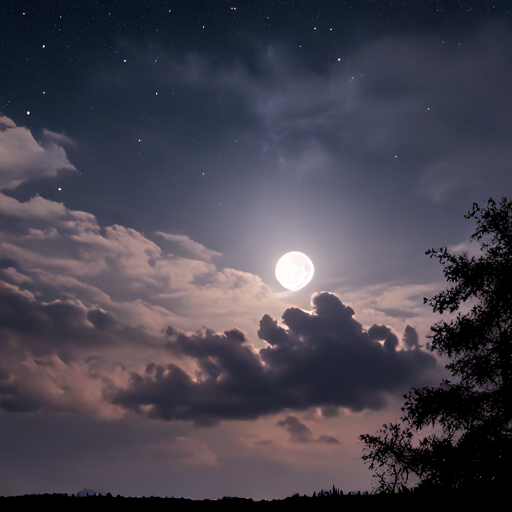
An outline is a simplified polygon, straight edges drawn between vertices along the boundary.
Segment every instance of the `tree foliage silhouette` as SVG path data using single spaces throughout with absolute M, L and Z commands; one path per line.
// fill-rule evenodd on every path
M 406 396 L 400 424 L 385 425 L 375 436 L 361 435 L 360 440 L 365 444 L 362 457 L 372 470 L 379 483 L 377 492 L 394 492 L 405 487 L 411 474 L 419 477 L 418 489 L 473 489 L 500 490 L 510 482 L 512 454 L 512 203 L 503 198 L 499 205 L 491 198 L 483 208 L 476 203 L 464 218 L 475 219 L 478 228 L 469 239 L 480 243 L 480 256 L 451 254 L 446 248 L 428 250 L 426 254 L 438 259 L 444 267 L 444 276 L 451 286 L 423 302 L 431 305 L 434 312 L 457 314 L 449 321 L 442 320 L 431 327 L 433 333 L 426 349 L 449 357 L 451 362 L 445 366 L 455 379 L 442 381 L 438 387 L 413 388 Z M 413 445 L 414 436 L 429 426 L 441 428 L 442 435 L 434 434 L 424 437 Z

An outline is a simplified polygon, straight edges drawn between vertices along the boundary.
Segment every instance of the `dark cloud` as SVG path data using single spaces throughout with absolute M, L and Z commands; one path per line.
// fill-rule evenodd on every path
M 233 328 L 233 329 L 225 331 L 224 334 L 226 338 L 232 340 L 236 342 L 242 343 L 246 341 L 245 334 L 237 328 Z
M 286 429 L 290 435 L 290 441 L 296 443 L 307 443 L 315 441 L 315 442 L 329 444 L 339 444 L 339 441 L 334 437 L 325 435 L 321 435 L 318 439 L 314 440 L 311 430 L 296 417 L 288 415 L 285 420 L 280 420 L 275 424 Z
M 336 407 L 324 407 L 321 412 L 324 417 L 337 417 L 338 415 L 338 408 Z
M 34 400 L 29 397 L 17 396 L 8 396 L 1 399 L 0 402 L 0 407 L 7 412 L 38 412 L 41 408 L 41 404 Z M 12 391 L 15 392 L 14 388 Z M 1 387 L 0 391 L 2 391 Z
M 16 382 L 12 379 L 10 374 L 5 370 L 0 368 L 0 408 L 8 412 L 35 412 L 41 410 L 41 405 L 38 400 L 23 391 L 23 386 L 18 386 Z
M 386 339 L 389 333 L 389 329 L 387 326 L 383 325 L 380 326 L 376 324 L 373 324 L 368 331 L 368 335 L 373 339 L 377 341 L 382 341 Z
M 398 339 L 388 326 L 373 324 L 368 331 L 368 335 L 374 340 L 379 341 L 384 341 L 384 348 L 389 351 L 394 351 L 398 345 Z
M 394 351 L 398 345 L 398 339 L 396 335 L 390 331 L 390 332 L 384 342 L 384 348 L 389 351 Z
M 108 312 L 104 312 L 100 310 L 95 309 L 88 312 L 87 315 L 87 320 L 91 323 L 99 330 L 107 330 L 114 327 L 118 323 Z
M 25 350 L 36 356 L 41 356 L 52 353 L 64 344 L 69 344 L 79 343 L 86 329 L 76 330 L 79 325 L 85 327 L 86 311 L 72 304 L 59 301 L 48 304 L 43 304 L 31 298 L 29 294 L 17 293 L 13 290 L 0 285 L 0 331 L 2 335 L 0 343 L 0 350 L 4 351 L 9 349 L 13 349 L 13 345 L 9 341 L 11 337 L 16 337 L 16 352 Z M 70 336 L 71 332 L 77 330 L 74 336 Z M 93 344 L 94 339 L 90 339 Z
M 94 309 L 89 311 L 80 301 L 67 300 L 57 300 L 50 303 L 39 302 L 30 292 L 21 292 L 15 287 L 0 283 L 0 354 L 20 354 L 24 352 L 36 358 L 58 353 L 62 349 L 80 350 L 103 349 L 115 346 L 124 346 L 141 343 L 142 345 L 154 343 L 156 338 L 144 329 L 127 326 L 116 326 L 116 321 L 109 313 Z
M 401 309 L 397 308 L 378 308 L 378 311 L 380 311 L 386 315 L 404 321 L 409 318 L 419 317 L 420 315 L 414 312 Z
M 419 348 L 418 338 L 418 334 L 416 330 L 414 328 L 409 325 L 407 325 L 405 329 L 404 334 L 402 338 L 402 340 L 406 347 L 410 349 L 415 348 Z
M 151 418 L 169 420 L 191 420 L 200 425 L 227 419 L 254 419 L 262 415 L 278 413 L 286 408 L 301 410 L 314 406 L 342 406 L 357 411 L 383 408 L 386 403 L 386 393 L 398 395 L 415 385 L 429 381 L 437 366 L 433 356 L 422 351 L 397 350 L 398 338 L 385 326 L 375 326 L 376 330 L 386 334 L 384 345 L 372 338 L 353 317 L 354 311 L 333 294 L 322 291 L 312 297 L 312 313 L 291 307 L 284 312 L 281 326 L 267 314 L 261 319 L 258 335 L 270 345 L 256 353 L 244 343 L 243 333 L 237 330 L 227 331 L 222 335 L 205 328 L 191 335 L 169 331 L 172 336 L 165 346 L 174 355 L 192 357 L 199 367 L 195 379 L 175 364 L 149 363 L 144 373 L 131 372 L 130 383 L 126 388 L 111 389 L 106 398 L 115 404 L 142 414 L 144 406 L 149 406 L 147 414 Z
M 286 429 L 290 435 L 290 441 L 297 443 L 305 443 L 313 441 L 313 435 L 311 431 L 307 426 L 300 422 L 300 420 L 294 416 L 288 416 L 285 420 L 278 421 L 276 425 L 286 428 Z
M 331 436 L 321 435 L 316 441 L 321 443 L 330 444 L 339 444 L 339 441 L 335 438 Z

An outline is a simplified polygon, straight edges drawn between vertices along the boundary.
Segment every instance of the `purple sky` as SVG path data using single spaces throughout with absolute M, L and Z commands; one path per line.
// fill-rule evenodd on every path
M 372 489 L 371 473 L 362 462 L 359 437 L 401 417 L 402 396 L 413 386 L 436 385 L 447 374 L 442 360 L 425 349 L 430 326 L 440 319 L 422 302 L 445 286 L 441 266 L 424 254 L 427 248 L 449 246 L 455 252 L 478 250 L 467 239 L 476 226 L 462 217 L 474 203 L 510 195 L 512 23 L 507 9 L 484 2 L 380 2 L 358 1 L 284 3 L 275 7 L 268 2 L 135 2 L 107 1 L 34 3 L 8 0 L 0 5 L 0 357 L 0 495 L 53 492 L 75 493 L 86 487 L 113 494 L 174 496 L 200 499 L 233 496 L 273 499 L 338 486 L 345 492 Z M 284 290 L 273 275 L 278 259 L 288 251 L 304 251 L 316 267 L 312 281 L 297 293 Z

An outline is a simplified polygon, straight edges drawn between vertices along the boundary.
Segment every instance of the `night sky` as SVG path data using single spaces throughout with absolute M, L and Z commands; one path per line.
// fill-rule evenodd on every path
M 440 264 L 424 254 L 434 246 L 477 255 L 478 247 L 468 240 L 476 225 L 463 217 L 474 204 L 512 195 L 512 2 L 470 1 L 133 1 L 109 0 L 23 1 L 1 0 L 0 19 L 0 495 L 81 491 L 85 487 L 127 496 L 158 495 L 200 499 L 230 496 L 274 499 L 338 486 L 345 492 L 372 489 L 371 473 L 362 461 L 359 437 L 399 418 L 404 395 L 412 386 L 435 385 L 448 375 L 440 358 L 426 350 L 430 326 L 441 318 L 422 302 L 446 286 Z M 313 280 L 299 292 L 286 291 L 275 278 L 275 265 L 290 250 L 306 253 L 316 266 Z

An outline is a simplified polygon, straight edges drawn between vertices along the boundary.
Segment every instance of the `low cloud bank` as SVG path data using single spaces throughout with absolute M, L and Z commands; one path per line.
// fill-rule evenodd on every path
M 197 426 L 214 426 L 223 420 L 248 420 L 289 410 L 305 410 L 311 407 L 345 407 L 357 412 L 366 409 L 380 410 L 387 404 L 386 394 L 400 395 L 411 387 L 428 382 L 438 370 L 435 358 L 417 347 L 415 330 L 408 326 L 399 350 L 397 336 L 384 326 L 373 326 L 367 332 L 353 317 L 354 311 L 333 294 L 325 292 L 313 294 L 311 312 L 289 307 L 282 316 L 282 325 L 267 314 L 261 320 L 258 335 L 268 345 L 258 351 L 248 342 L 245 334 L 236 327 L 219 334 L 205 327 L 190 335 L 170 326 L 162 333 L 153 333 L 143 326 L 135 327 L 121 324 L 109 313 L 97 308 L 89 309 L 76 300 L 41 303 L 29 292 L 22 292 L 15 286 L 4 284 L 0 289 L 0 351 L 3 363 L 0 369 L 0 407 L 9 412 L 31 412 L 35 411 L 89 413 L 106 417 L 119 417 L 130 411 L 157 420 L 193 421 Z M 160 359 L 175 362 L 148 362 L 143 371 L 127 368 L 124 364 L 111 365 L 113 358 L 135 351 L 140 357 L 156 350 L 165 355 Z M 282 424 L 289 430 L 292 440 L 314 440 L 308 433 L 290 420 Z M 186 369 L 185 360 L 193 363 L 196 372 Z M 332 443 L 333 439 L 318 439 L 319 442 Z
M 149 406 L 146 413 L 150 418 L 168 420 L 188 420 L 202 426 L 216 425 L 220 420 L 249 420 L 268 414 L 275 414 L 287 409 L 304 410 L 310 407 L 339 406 L 358 411 L 365 409 L 379 410 L 386 405 L 386 394 L 399 394 L 429 378 L 436 367 L 436 359 L 409 342 L 402 350 L 397 350 L 398 338 L 388 328 L 383 345 L 369 333 L 383 329 L 375 327 L 366 332 L 353 317 L 354 311 L 333 294 L 322 292 L 312 296 L 312 312 L 290 307 L 283 313 L 281 325 L 267 314 L 261 319 L 258 336 L 270 345 L 256 353 L 246 344 L 244 334 L 236 329 L 219 334 L 207 329 L 188 335 L 168 329 L 169 340 L 165 346 L 173 355 L 193 358 L 200 368 L 194 378 L 175 364 L 149 363 L 143 373 L 131 372 L 128 386 L 114 391 L 108 396 L 111 403 L 142 413 L 142 406 Z M 409 330 L 408 340 L 412 337 Z

